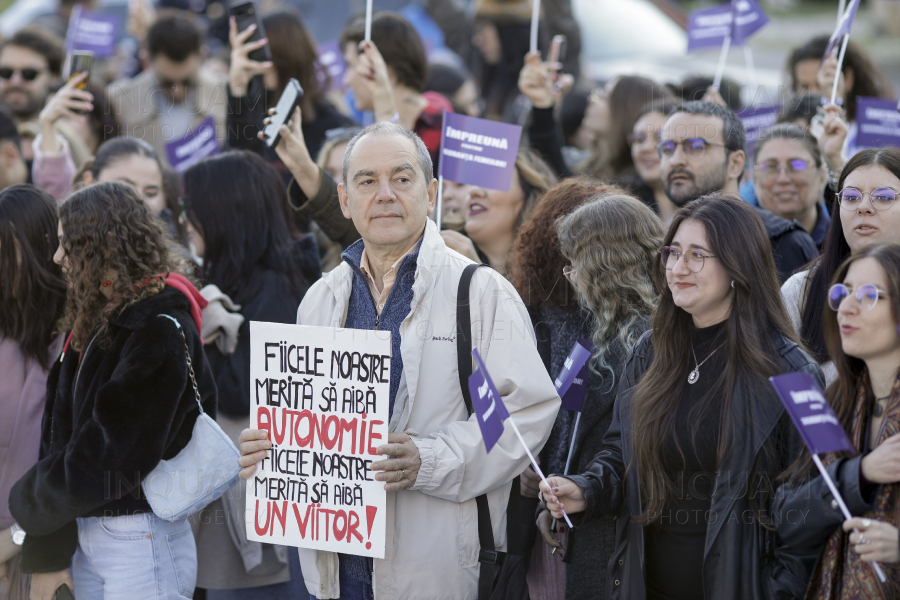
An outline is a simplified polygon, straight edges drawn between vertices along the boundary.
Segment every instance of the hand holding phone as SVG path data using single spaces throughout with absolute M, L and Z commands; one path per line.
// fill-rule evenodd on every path
M 303 96 L 303 90 L 299 83 L 296 79 L 291 78 L 288 82 L 273 112 L 271 112 L 263 131 L 263 139 L 268 147 L 275 147 L 278 143 L 280 139 L 280 135 L 279 130 L 281 125 L 286 124 L 290 119 L 295 109 L 299 106 Z
M 245 32 L 252 26 L 256 26 L 251 35 L 242 41 L 246 44 L 261 42 L 266 36 L 261 20 L 258 15 L 254 2 L 238 0 L 231 5 L 231 14 L 234 19 L 237 26 L 237 31 L 241 33 Z M 248 59 L 259 62 L 272 61 L 271 52 L 267 42 L 248 54 Z

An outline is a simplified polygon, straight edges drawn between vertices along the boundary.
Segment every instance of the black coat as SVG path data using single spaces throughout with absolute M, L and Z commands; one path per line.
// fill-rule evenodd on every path
M 790 423 L 779 399 L 768 383 L 740 378 L 732 398 L 736 435 L 719 465 L 711 503 L 703 566 L 704 597 L 710 599 L 781 599 L 798 598 L 804 595 L 816 554 L 799 552 L 787 547 L 773 531 L 764 528 L 755 520 L 748 493 L 738 493 L 744 489 L 763 443 L 772 435 L 780 436 L 789 450 L 779 457 L 781 464 L 769 466 L 769 473 L 780 473 L 801 453 L 802 441 Z M 572 478 L 583 490 L 587 506 L 581 519 L 589 520 L 603 514 L 613 514 L 616 519 L 616 549 L 609 562 L 608 598 L 642 600 L 646 597 L 644 570 L 644 529 L 634 521 L 641 513 L 640 485 L 633 459 L 633 439 L 631 410 L 634 387 L 651 364 L 653 352 L 649 331 L 637 344 L 628 360 L 621 380 L 612 422 L 604 440 L 604 448 L 594 459 L 586 473 Z M 816 363 L 795 344 L 778 335 L 774 344 L 779 350 L 782 372 L 802 371 L 812 374 L 822 386 L 823 377 Z M 634 469 L 625 476 L 627 465 Z
M 68 567 L 78 544 L 76 518 L 126 515 L 151 511 L 140 486 L 142 477 L 151 472 L 162 459 L 172 459 L 190 441 L 194 424 L 199 413 L 185 355 L 184 331 L 205 412 L 215 417 L 216 389 L 185 294 L 168 286 L 162 292 L 131 305 L 109 323 L 109 347 L 103 348 L 92 338 L 80 355 L 70 347 L 52 366 L 47 381 L 47 397 L 42 424 L 40 459 L 13 487 L 10 494 L 10 512 L 27 534 L 22 550 L 22 572 L 57 572 Z M 167 314 L 182 324 L 180 329 L 160 314 Z
M 757 212 L 761 218 L 766 229 L 771 245 L 779 282 L 783 284 L 789 277 L 819 256 L 817 245 L 797 221 L 784 219 L 766 210 L 756 207 Z

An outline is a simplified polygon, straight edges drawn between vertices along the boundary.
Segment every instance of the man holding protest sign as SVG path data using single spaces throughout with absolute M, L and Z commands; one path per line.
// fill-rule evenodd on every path
M 434 210 L 437 187 L 428 150 L 416 135 L 399 125 L 381 122 L 368 127 L 350 141 L 344 160 L 344 183 L 339 186 L 340 207 L 363 237 L 344 252 L 344 262 L 310 289 L 298 311 L 298 324 L 391 331 L 391 341 L 388 443 L 377 447 L 377 454 L 388 457 L 370 465 L 387 492 L 385 558 L 374 560 L 347 554 L 300 549 L 306 586 L 318 598 L 441 598 L 474 598 L 480 573 L 476 497 L 487 493 L 496 549 L 505 549 L 505 512 L 510 480 L 526 466 L 527 453 L 510 431 L 504 434 L 488 456 L 475 418 L 469 419 L 455 367 L 457 363 L 455 290 L 468 260 L 448 249 L 427 215 Z M 538 355 L 526 309 L 512 286 L 496 273 L 480 268 L 471 282 L 472 337 L 531 451 L 538 451 L 547 439 L 560 401 Z M 250 478 L 272 447 L 262 430 L 244 430 L 241 440 L 243 477 Z

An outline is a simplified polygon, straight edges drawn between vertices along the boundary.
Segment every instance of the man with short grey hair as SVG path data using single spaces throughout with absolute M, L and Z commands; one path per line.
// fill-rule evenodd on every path
M 308 291 L 298 311 L 298 324 L 392 331 L 389 441 L 377 451 L 388 458 L 372 464 L 376 480 L 385 482 L 387 497 L 386 559 L 382 560 L 304 549 L 299 550 L 305 583 L 314 597 L 347 600 L 410 598 L 457 599 L 476 598 L 479 572 L 478 512 L 475 497 L 487 494 L 496 549 L 506 547 L 505 515 L 511 480 L 525 468 L 527 454 L 513 434 L 507 431 L 488 455 L 476 419 L 468 416 L 457 372 L 456 291 L 463 269 L 472 262 L 447 247 L 428 215 L 434 210 L 437 192 L 430 156 L 418 136 L 399 125 L 383 122 L 366 127 L 348 144 L 343 167 L 344 182 L 338 186 L 340 208 L 362 237 L 343 252 L 343 264 L 328 273 Z M 514 288 L 498 272 L 478 268 L 471 282 L 471 336 L 532 453 L 540 450 L 549 435 L 560 401 L 538 354 L 528 313 Z M 250 477 L 271 446 L 261 430 L 246 430 L 241 434 L 242 477 Z

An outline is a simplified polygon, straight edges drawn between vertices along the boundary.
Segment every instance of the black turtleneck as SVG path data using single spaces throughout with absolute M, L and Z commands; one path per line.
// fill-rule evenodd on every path
M 648 600 L 703 600 L 702 573 L 708 514 L 715 480 L 721 411 L 715 401 L 702 413 L 697 412 L 726 365 L 726 349 L 720 346 L 725 340 L 725 322 L 705 328 L 691 327 L 692 344 L 697 363 L 703 363 L 699 370 L 699 379 L 693 384 L 686 383 L 675 413 L 674 434 L 663 442 L 664 465 L 675 488 L 659 519 L 645 529 L 645 547 L 647 595 Z M 691 369 L 696 365 L 693 354 L 690 359 Z

